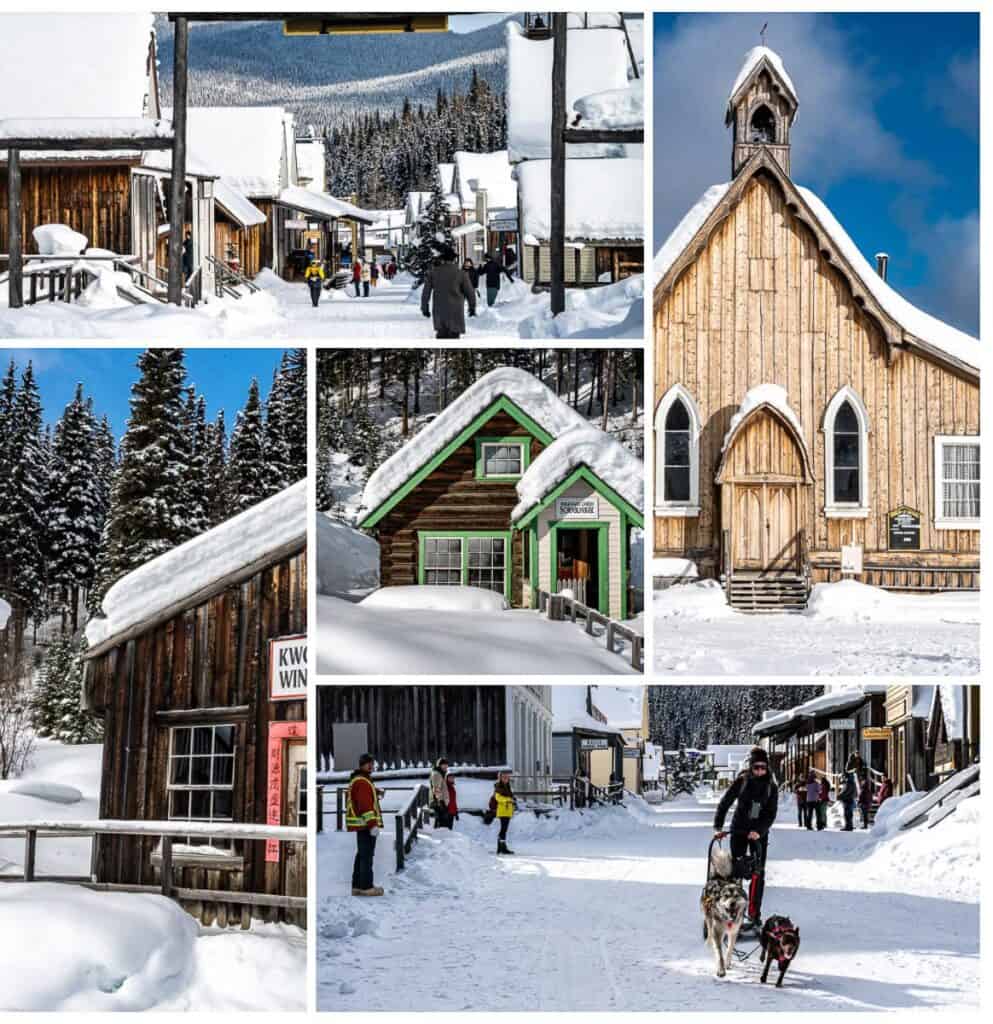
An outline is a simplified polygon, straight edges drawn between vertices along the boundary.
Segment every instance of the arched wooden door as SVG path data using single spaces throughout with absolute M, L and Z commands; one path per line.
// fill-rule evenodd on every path
M 721 491 L 722 536 L 734 571 L 760 574 L 801 572 L 803 550 L 802 535 L 806 529 L 807 489 L 811 483 L 808 458 L 802 440 L 793 424 L 771 407 L 760 406 L 733 430 L 716 479 Z

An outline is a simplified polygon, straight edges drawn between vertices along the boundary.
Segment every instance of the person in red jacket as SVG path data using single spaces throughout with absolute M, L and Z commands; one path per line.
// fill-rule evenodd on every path
M 361 293 L 362 271 L 362 263 L 356 258 L 353 263 L 352 268 L 352 281 L 355 287 L 355 296 L 359 298 Z
M 458 808 L 455 779 L 451 773 L 446 775 L 446 781 L 448 793 L 448 801 L 447 803 L 448 817 L 450 823 L 458 819 Z M 452 828 L 451 823 L 448 828 Z
M 881 806 L 885 801 L 893 795 L 893 783 L 888 775 L 884 775 L 878 796 L 877 807 Z
M 357 849 L 353 867 L 352 896 L 381 896 L 385 891 L 374 884 L 373 869 L 376 841 L 379 831 L 384 826 L 379 803 L 381 791 L 376 788 L 371 779 L 375 761 L 371 754 L 366 753 L 359 758 L 358 767 L 352 774 L 349 781 L 346 815 L 346 830 L 356 833 Z

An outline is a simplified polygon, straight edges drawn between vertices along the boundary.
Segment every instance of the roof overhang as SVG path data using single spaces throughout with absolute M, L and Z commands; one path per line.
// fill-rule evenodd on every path
M 512 524 L 518 531 L 528 527 L 540 513 L 577 482 L 585 482 L 611 503 L 638 527 L 643 527 L 644 523 L 643 513 L 638 510 L 608 485 L 584 463 L 574 469 L 548 492 L 544 498 L 535 505 L 517 522 Z

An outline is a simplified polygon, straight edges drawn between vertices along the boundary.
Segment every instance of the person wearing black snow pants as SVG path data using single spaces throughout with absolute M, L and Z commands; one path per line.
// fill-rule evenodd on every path
M 761 908 L 769 831 L 776 819 L 778 808 L 778 786 L 770 774 L 767 752 L 756 746 L 751 752 L 747 769 L 739 774 L 723 796 L 715 813 L 714 826 L 716 837 L 722 838 L 729 833 L 724 831 L 724 823 L 733 803 L 735 807 L 730 826 L 731 856 L 736 859 L 748 853 L 753 845 L 756 860 L 749 894 L 748 923 L 755 928 L 761 927 Z

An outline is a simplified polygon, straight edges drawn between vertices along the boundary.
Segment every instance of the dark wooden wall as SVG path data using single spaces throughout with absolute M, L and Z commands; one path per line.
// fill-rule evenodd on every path
M 518 500 L 514 482 L 487 481 L 475 479 L 475 441 L 471 437 L 379 522 L 377 529 L 381 552 L 381 581 L 384 586 L 409 585 L 417 583 L 418 531 L 510 530 L 510 515 Z M 478 432 L 478 436 L 502 437 L 529 436 L 528 432 L 506 413 L 501 412 L 490 419 Z M 521 604 L 523 563 L 523 543 L 521 534 L 516 534 L 511 545 L 511 592 L 513 605 Z M 532 437 L 531 456 L 532 462 L 543 449 L 541 442 Z
M 306 701 L 274 703 L 268 700 L 269 639 L 307 632 L 306 591 L 306 553 L 301 550 L 90 661 L 87 686 L 92 707 L 103 715 L 105 727 L 100 809 L 101 819 L 164 820 L 168 818 L 167 769 L 170 726 L 234 721 L 237 727 L 233 815 L 236 822 L 266 822 L 267 733 L 270 721 L 305 721 Z M 265 863 L 263 842 L 244 843 L 244 872 L 183 868 L 177 886 L 282 893 L 285 887 L 286 856 L 277 864 Z M 101 841 L 97 872 L 101 881 L 148 884 L 158 881 L 150 857 L 159 840 L 106 837 Z
M 317 691 L 317 743 L 319 768 L 326 768 L 333 753 L 333 724 L 339 723 L 367 722 L 369 749 L 381 769 L 400 767 L 400 762 L 432 764 L 442 755 L 452 764 L 492 765 L 504 763 L 507 757 L 505 686 L 320 686 Z M 355 765 L 335 764 L 335 771 L 353 770 Z
M 255 278 L 262 266 L 262 248 L 264 225 L 254 225 L 244 230 L 229 221 L 217 219 L 215 223 L 215 254 L 218 260 L 225 263 L 228 242 L 232 245 L 238 257 L 241 267 L 240 272 L 250 279 Z
M 49 166 L 24 166 L 22 172 L 22 234 L 26 252 L 37 252 L 31 230 L 42 224 L 63 223 L 89 238 L 89 246 L 105 248 L 121 253 L 130 253 L 131 241 L 129 210 L 130 188 L 130 164 L 119 163 Z M 0 167 L 0 253 L 9 249 L 6 165 L 5 159 Z

